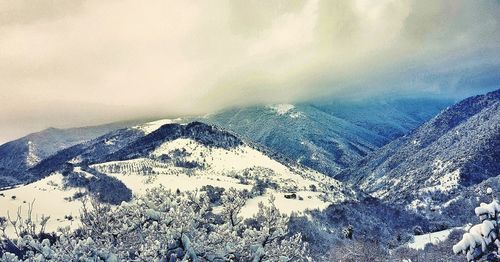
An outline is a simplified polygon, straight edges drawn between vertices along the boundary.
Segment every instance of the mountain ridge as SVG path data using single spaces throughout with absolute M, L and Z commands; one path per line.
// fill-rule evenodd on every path
M 391 100 L 375 100 L 349 102 L 329 101 L 291 105 L 285 104 L 231 109 L 204 117 L 199 120 L 220 126 L 283 155 L 292 160 L 329 175 L 334 176 L 342 170 L 351 166 L 368 154 L 423 123 L 451 103 L 449 99 L 401 99 L 395 98 Z M 384 114 L 384 117 L 372 117 Z M 383 133 L 379 130 L 391 130 Z
M 500 89 L 486 94 L 468 98 L 450 107 L 411 133 L 392 142 L 369 155 L 352 168 L 342 172 L 336 178 L 359 186 L 363 191 L 391 202 L 407 205 L 411 208 L 430 209 L 439 210 L 449 200 L 457 197 L 461 190 L 478 184 L 490 178 L 500 175 Z

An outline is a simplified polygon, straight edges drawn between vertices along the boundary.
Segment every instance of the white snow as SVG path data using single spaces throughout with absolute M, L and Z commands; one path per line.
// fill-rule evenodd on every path
M 35 154 L 35 149 L 33 144 L 32 141 L 28 141 L 28 150 L 26 158 L 26 163 L 28 167 L 32 167 L 38 163 L 40 162 L 40 158 Z
M 277 114 L 282 115 L 286 114 L 286 113 L 295 108 L 295 106 L 290 104 L 279 104 L 275 105 L 272 105 L 268 107 L 270 108 L 276 112 Z
M 151 158 L 141 158 L 123 161 L 117 161 L 93 165 L 97 170 L 120 179 L 135 193 L 142 193 L 148 188 L 161 185 L 173 190 L 196 190 L 205 185 L 222 187 L 227 189 L 232 187 L 241 190 L 245 189 L 251 190 L 257 178 L 262 179 L 268 179 L 272 182 L 278 184 L 280 192 L 268 189 L 266 195 L 249 200 L 245 211 L 246 215 L 251 216 L 253 211 L 256 211 L 258 202 L 265 202 L 271 193 L 276 196 L 276 206 L 285 213 L 297 212 L 317 208 L 322 209 L 332 203 L 345 200 L 346 196 L 335 190 L 342 186 L 339 182 L 314 171 L 286 166 L 270 158 L 261 152 L 247 145 L 243 145 L 229 150 L 222 148 L 211 148 L 190 139 L 177 139 L 173 141 L 165 142 L 151 153 Z M 203 168 L 197 169 L 189 169 L 178 167 L 171 163 L 158 161 L 154 159 L 164 155 L 172 156 L 179 151 L 185 152 L 181 159 L 185 161 L 191 161 L 203 164 Z M 303 200 L 284 198 L 285 192 L 296 192 Z M 144 174 L 144 167 L 152 168 L 153 174 Z M 322 191 L 330 191 L 330 187 L 334 188 L 335 193 L 326 194 Z M 310 186 L 317 187 L 317 192 L 310 191 Z M 245 183 L 240 182 L 242 177 L 248 182 Z
M 169 175 L 165 174 L 155 175 L 127 174 L 117 174 L 115 173 L 110 175 L 119 179 L 136 194 L 141 194 L 146 192 L 146 190 L 161 185 L 168 189 L 174 190 L 174 191 L 178 189 L 182 191 L 198 190 L 205 185 L 209 185 L 227 188 L 232 187 L 241 190 L 245 189 L 250 190 L 252 185 L 245 185 L 239 184 L 237 179 L 223 176 L 191 176 L 181 173 Z
M 75 164 L 75 165 L 81 163 L 82 161 L 81 157 L 79 156 L 78 156 L 74 158 L 69 161 L 68 162 L 68 163 Z
M 184 159 L 191 161 L 203 162 L 208 170 L 207 173 L 213 174 L 215 173 L 227 175 L 227 171 L 240 172 L 250 168 L 257 168 L 270 170 L 273 172 L 260 172 L 259 177 L 269 176 L 278 181 L 281 186 L 285 184 L 295 185 L 301 187 L 308 187 L 312 184 L 318 184 L 317 182 L 323 183 L 337 187 L 340 187 L 340 183 L 336 180 L 325 176 L 317 172 L 307 169 L 297 169 L 293 167 L 286 166 L 276 161 L 259 151 L 247 145 L 243 145 L 230 150 L 219 148 L 208 148 L 195 141 L 187 139 L 177 139 L 177 140 L 165 143 L 152 153 L 157 156 L 168 153 L 176 149 L 184 149 L 192 154 Z
M 201 163 L 205 163 L 206 167 L 216 173 L 231 171 L 241 171 L 247 168 L 257 167 L 261 167 L 270 169 L 286 178 L 291 178 L 300 179 L 300 177 L 294 175 L 292 171 L 287 167 L 265 155 L 259 151 L 245 145 L 229 150 L 221 148 L 209 148 L 191 139 L 178 139 L 164 143 L 155 150 L 152 154 L 152 156 L 157 157 L 166 154 L 170 154 L 176 150 L 182 150 L 184 149 L 191 154 L 183 159 L 189 161 L 195 161 Z
M 49 232 L 54 231 L 59 227 L 72 226 L 76 226 L 77 222 L 65 219 L 65 215 L 71 215 L 76 219 L 81 208 L 81 201 L 70 201 L 66 200 L 80 190 L 72 188 L 66 190 L 62 188 L 62 176 L 59 172 L 36 182 L 11 189 L 0 191 L 5 196 L 0 196 L 0 216 L 6 217 L 10 214 L 11 219 L 16 219 L 18 209 L 20 208 L 22 217 L 26 220 L 29 205 L 34 201 L 33 207 L 32 218 L 36 221 L 40 219 L 42 215 L 50 216 L 46 229 Z M 6 230 L 8 235 L 13 235 L 13 229 L 10 223 Z M 15 199 L 11 198 L 15 195 Z
M 460 170 L 458 169 L 452 172 L 448 173 L 447 173 L 439 178 L 439 181 L 440 185 L 438 188 L 442 191 L 449 191 L 449 190 L 454 188 L 458 185 L 460 178 Z
M 317 192 L 305 191 L 300 191 L 296 193 L 297 199 L 289 199 L 285 198 L 285 193 L 277 192 L 273 190 L 268 190 L 265 195 L 256 197 L 248 200 L 246 204 L 243 208 L 241 212 L 243 217 L 247 218 L 251 217 L 258 212 L 258 206 L 259 202 L 264 202 L 262 203 L 267 204 L 271 195 L 275 197 L 274 203 L 281 213 L 289 215 L 294 212 L 297 213 L 301 213 L 306 210 L 310 210 L 315 209 L 323 210 L 331 204 L 328 202 L 322 201 L 320 198 L 321 193 Z M 300 195 L 301 198 L 302 196 L 302 200 L 298 199 Z
M 494 216 L 496 212 L 500 212 L 500 205 L 495 201 L 494 201 L 489 204 L 481 203 L 480 206 L 475 208 L 475 214 L 478 216 L 489 214 L 490 216 Z
M 295 106 L 291 104 L 277 104 L 275 105 L 269 105 L 268 108 L 272 110 L 274 112 L 279 115 L 284 115 L 288 113 L 295 108 Z M 296 118 L 300 116 L 299 112 L 293 112 L 294 114 L 289 115 L 293 118 Z
M 462 240 L 452 247 L 455 254 L 457 254 L 468 249 L 470 247 L 474 248 L 479 241 L 479 245 L 480 243 L 480 238 L 478 238 L 479 236 L 469 233 L 465 233 L 463 236 Z
M 235 188 L 239 190 L 251 190 L 252 185 L 241 185 L 237 179 L 219 175 L 215 176 L 208 175 L 204 176 L 189 176 L 184 174 L 168 175 L 153 175 L 147 176 L 136 174 L 130 174 L 126 175 L 120 174 L 109 174 L 119 179 L 136 194 L 143 194 L 148 189 L 161 185 L 174 191 L 178 189 L 182 191 L 195 190 L 200 190 L 204 185 L 209 185 L 226 188 Z M 288 193 L 279 192 L 268 188 L 265 195 L 252 198 L 248 200 L 242 211 L 242 216 L 249 218 L 258 211 L 258 207 L 259 201 L 267 204 L 270 196 L 274 194 L 275 200 L 275 204 L 281 212 L 289 215 L 293 212 L 302 212 L 308 209 L 318 209 L 322 210 L 330 205 L 330 202 L 321 199 L 321 192 L 299 191 L 296 193 L 297 199 L 288 199 L 283 196 Z M 298 200 L 299 196 L 304 199 Z
M 148 156 L 124 161 L 115 161 L 97 164 L 90 166 L 97 170 L 119 179 L 137 195 L 144 193 L 146 189 L 161 185 L 172 190 L 198 190 L 207 185 L 251 191 L 257 180 L 266 180 L 279 186 L 276 190 L 268 188 L 263 196 L 255 197 L 249 200 L 243 211 L 244 216 L 249 217 L 257 211 L 259 202 L 267 203 L 267 199 L 272 195 L 276 197 L 275 204 L 283 213 L 302 212 L 307 209 L 323 209 L 330 205 L 347 199 L 340 182 L 309 169 L 295 166 L 290 166 L 277 162 L 258 150 L 247 145 L 243 145 L 230 149 L 208 147 L 194 140 L 188 139 L 179 139 L 163 143 Z M 54 231 L 60 226 L 75 225 L 78 221 L 78 217 L 82 202 L 69 200 L 79 189 L 62 189 L 63 180 L 62 174 L 57 173 L 34 183 L 7 190 L 1 191 L 6 197 L 0 197 L 0 216 L 7 216 L 7 210 L 12 216 L 20 205 L 24 208 L 36 197 L 33 214 L 39 217 L 43 214 L 51 216 L 47 230 Z M 178 160 L 198 162 L 202 167 L 198 168 L 187 168 L 176 166 Z M 75 167 L 74 171 L 82 174 L 86 177 L 94 176 L 79 167 Z M 288 199 L 284 196 L 293 192 L 297 195 L 297 199 Z M 71 222 L 65 219 L 65 215 L 72 215 L 75 221 Z M 160 158 L 165 155 L 171 156 L 171 160 Z M 17 196 L 15 200 L 11 199 L 13 195 Z M 181 151 L 185 153 L 174 154 Z
M 447 239 L 450 233 L 454 228 L 452 229 L 448 229 L 441 231 L 420 235 L 414 237 L 414 241 L 408 244 L 408 247 L 414 249 L 420 249 L 420 250 L 424 249 L 425 245 L 430 244 L 428 243 L 436 244 Z
M 94 177 L 94 175 L 81 169 L 81 167 L 76 167 L 72 170 L 74 170 L 74 172 L 82 174 L 84 178 L 90 179 L 90 178 Z
M 303 116 L 305 115 L 301 112 L 292 112 L 289 114 L 291 118 L 298 118 Z
M 163 119 L 143 124 L 133 127 L 134 128 L 142 131 L 146 135 L 151 133 L 155 131 L 162 126 L 166 124 L 170 124 L 178 122 L 179 122 L 182 120 L 179 118 L 175 119 Z
M 105 145 L 114 145 L 116 142 L 116 138 L 113 138 L 105 141 Z
M 460 169 L 458 169 L 448 173 L 443 174 L 439 173 L 442 172 L 444 168 L 443 166 L 438 166 L 434 171 L 436 174 L 429 178 L 428 183 L 434 185 L 421 189 L 422 192 L 434 192 L 436 191 L 447 192 L 457 187 L 459 183 L 460 179 Z
M 447 192 L 457 187 L 459 183 L 460 179 L 460 168 L 450 172 L 446 172 L 453 163 L 454 162 L 448 161 L 443 161 L 437 158 L 433 163 L 432 175 L 425 184 L 428 186 L 420 190 L 423 192 L 434 192 L 436 191 Z

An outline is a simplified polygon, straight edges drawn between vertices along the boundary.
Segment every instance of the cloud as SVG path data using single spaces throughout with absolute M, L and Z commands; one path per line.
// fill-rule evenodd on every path
M 376 1 L 365 0 L 345 1 L 315 0 L 306 1 L 292 0 L 251 1 L 241 0 L 202 1 L 134 0 L 91 0 L 83 1 L 41 0 L 37 1 L 20 0 L 0 2 L 0 96 L 0 126 L 17 130 L 52 126 L 71 126 L 134 118 L 207 113 L 231 106 L 279 102 L 302 101 L 328 95 L 391 91 L 426 90 L 444 92 L 470 84 L 464 77 L 474 78 L 473 83 L 494 83 L 500 63 L 499 2 L 495 1 L 467 1 L 463 0 L 433 1 L 388 0 Z

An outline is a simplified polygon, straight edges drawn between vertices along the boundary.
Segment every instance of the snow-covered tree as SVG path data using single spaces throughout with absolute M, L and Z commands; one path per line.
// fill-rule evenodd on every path
M 170 261 L 301 261 L 309 261 L 307 246 L 302 240 L 301 234 L 289 235 L 288 228 L 288 217 L 279 213 L 272 198 L 268 205 L 260 204 L 257 214 L 245 221 L 241 216 L 241 210 L 245 203 L 245 195 L 234 189 L 227 190 L 222 197 L 220 206 L 214 211 L 214 206 L 206 195 L 198 192 L 174 192 L 158 186 L 130 202 L 125 202 L 117 206 L 108 205 L 92 200 L 85 202 L 80 216 L 82 227 L 71 233 L 68 228 L 60 230 L 58 237 L 52 241 L 37 235 L 26 234 L 13 241 L 3 235 L 3 243 L 8 243 L 10 248 L 4 248 L 6 252 L 2 253 L 0 248 L 0 261 Z
M 481 223 L 473 226 L 463 235 L 462 240 L 452 247 L 455 254 L 459 254 L 461 253 L 465 255 L 468 261 L 478 261 L 481 259 L 488 261 L 500 261 L 500 253 L 499 255 L 500 241 L 499 237 L 500 235 L 500 206 L 494 196 L 490 204 L 481 203 L 479 207 L 475 208 L 475 213 L 480 219 Z M 489 188 L 485 191 L 489 195 L 493 195 L 493 190 Z

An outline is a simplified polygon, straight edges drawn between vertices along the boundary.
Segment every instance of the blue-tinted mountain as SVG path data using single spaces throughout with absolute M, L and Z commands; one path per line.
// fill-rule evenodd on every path
M 107 156 L 116 152 L 137 140 L 138 139 L 146 135 L 142 130 L 135 128 L 124 128 L 116 130 L 94 139 L 62 150 L 54 155 L 43 160 L 32 168 L 27 171 L 27 173 L 30 177 L 26 179 L 35 179 L 49 175 L 51 172 L 63 170 L 66 165 L 82 165 L 84 166 L 101 161 Z
M 288 109 L 288 105 L 265 107 L 252 107 L 244 109 L 226 111 L 200 120 L 210 123 L 217 124 L 273 151 L 268 153 L 277 156 L 283 155 L 290 159 L 329 175 L 333 175 L 351 165 L 365 155 L 415 127 L 426 118 L 435 113 L 447 103 L 442 101 L 421 99 L 402 102 L 400 100 L 390 101 L 325 102 L 312 104 L 301 104 Z M 0 146 L 0 181 L 0 185 L 16 183 L 18 177 L 27 175 L 25 171 L 57 152 L 124 127 L 128 127 L 147 121 L 136 121 L 81 128 L 59 129 L 51 128 L 10 142 Z M 414 110 L 420 106 L 426 110 Z M 401 105 L 413 105 L 408 108 Z M 159 124 L 154 122 L 153 128 Z M 147 125 L 143 131 L 147 131 Z
M 18 176 L 24 176 L 26 171 L 36 165 L 41 161 L 53 155 L 59 151 L 103 135 L 117 129 L 137 124 L 136 122 L 121 122 L 97 126 L 77 128 L 62 129 L 52 128 L 47 129 L 40 132 L 34 133 L 13 141 L 4 144 L 0 146 L 0 186 L 7 184 L 16 183 Z
M 350 122 L 356 125 L 372 131 L 386 138 L 391 141 L 408 133 L 438 114 L 441 111 L 454 103 L 453 100 L 445 98 L 421 98 L 395 97 L 393 98 L 387 97 L 377 99 L 373 98 L 371 99 L 367 98 L 355 100 L 338 100 L 327 102 L 318 102 L 313 105 L 323 111 Z
M 368 154 L 386 144 L 392 140 L 409 132 L 434 116 L 451 103 L 451 100 L 421 99 L 391 99 L 369 100 L 316 102 L 311 104 L 261 106 L 229 110 L 203 118 L 202 121 L 218 125 L 230 130 L 254 142 L 262 145 L 299 163 L 331 176 L 335 175 L 342 170 L 351 166 Z
M 362 190 L 375 196 L 394 203 L 404 204 L 411 208 L 427 211 L 443 212 L 448 207 L 470 188 L 500 175 L 500 89 L 486 94 L 468 98 L 450 107 L 411 133 L 396 140 L 369 155 L 352 168 L 341 173 L 338 178 L 359 186 Z

